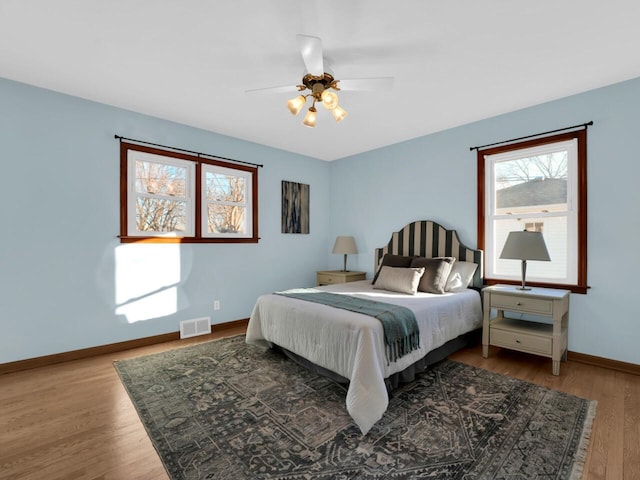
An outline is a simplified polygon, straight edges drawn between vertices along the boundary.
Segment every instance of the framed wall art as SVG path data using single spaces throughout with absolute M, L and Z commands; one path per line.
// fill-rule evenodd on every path
M 282 180 L 282 233 L 288 233 L 309 234 L 309 185 L 300 183 Z

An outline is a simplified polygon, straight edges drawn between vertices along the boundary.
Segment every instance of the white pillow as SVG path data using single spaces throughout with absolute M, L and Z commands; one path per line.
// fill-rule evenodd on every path
M 454 292 L 465 291 L 471 283 L 473 279 L 473 276 L 478 266 L 476 263 L 461 261 L 455 261 L 449 274 L 445 287 L 445 292 Z
M 375 289 L 382 289 L 397 292 L 415 295 L 421 278 L 425 270 L 423 267 L 419 268 L 409 268 L 382 266 L 378 277 L 373 287 Z

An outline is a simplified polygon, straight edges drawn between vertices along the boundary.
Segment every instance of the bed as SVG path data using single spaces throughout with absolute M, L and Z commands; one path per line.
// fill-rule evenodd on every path
M 379 420 L 387 409 L 390 391 L 399 383 L 413 380 L 414 375 L 475 340 L 482 324 L 482 311 L 479 291 L 482 285 L 483 259 L 481 251 L 468 248 L 460 242 L 455 230 L 448 230 L 436 222 L 425 220 L 411 223 L 394 233 L 386 246 L 374 249 L 375 284 L 369 280 L 317 287 L 314 291 L 343 295 L 356 299 L 368 299 L 412 310 L 419 330 L 419 345 L 398 358 L 391 358 L 385 343 L 383 326 L 377 318 L 324 304 L 311 302 L 276 293 L 259 296 L 250 318 L 246 336 L 247 343 L 266 348 L 279 348 L 298 362 L 316 371 L 348 384 L 346 398 L 347 410 L 364 435 Z M 404 280 L 401 288 L 386 289 L 394 275 L 412 276 L 413 282 L 421 269 L 410 265 L 428 262 L 442 263 L 442 258 L 451 265 L 446 281 L 453 281 L 454 265 L 466 268 L 466 277 L 443 293 L 418 292 L 404 293 Z

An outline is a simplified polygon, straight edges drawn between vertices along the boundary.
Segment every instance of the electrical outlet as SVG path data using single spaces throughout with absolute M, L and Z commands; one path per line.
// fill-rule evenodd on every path
M 220 302 L 219 300 L 215 300 L 214 303 L 214 310 L 220 310 Z

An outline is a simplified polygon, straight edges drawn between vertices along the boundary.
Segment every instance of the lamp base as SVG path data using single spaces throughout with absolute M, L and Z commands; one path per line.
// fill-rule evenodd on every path
M 522 279 L 521 286 L 516 288 L 525 291 L 531 290 L 531 287 L 526 287 L 525 282 L 526 275 L 527 261 L 522 259 L 521 264 L 521 269 Z

